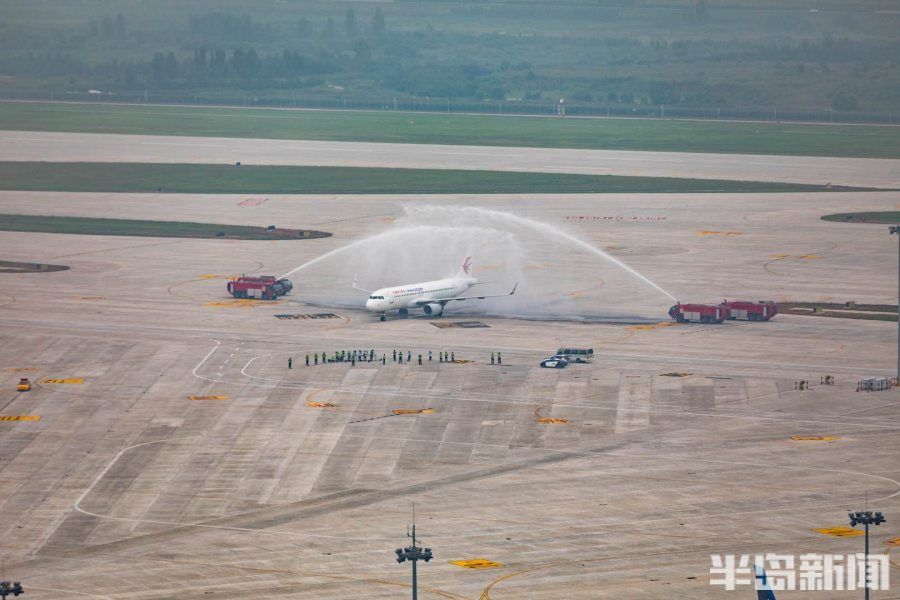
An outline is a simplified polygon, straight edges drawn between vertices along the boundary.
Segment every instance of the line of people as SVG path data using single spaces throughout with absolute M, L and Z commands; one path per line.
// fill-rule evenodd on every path
M 334 363 L 349 363 L 354 367 L 357 362 L 366 363 L 378 362 L 374 348 L 369 350 L 341 350 L 330 353 L 321 352 L 321 364 Z M 456 363 L 455 351 L 448 352 L 440 351 L 437 358 L 440 363 Z M 313 353 L 313 355 L 305 354 L 305 366 L 318 366 L 320 362 L 320 353 Z M 392 354 L 392 362 L 403 364 L 404 360 L 404 351 L 393 349 Z M 413 355 L 411 350 L 407 350 L 405 359 L 408 364 L 413 362 Z M 434 356 L 430 349 L 427 353 L 427 361 L 432 363 Z M 418 365 L 423 365 L 423 354 L 417 354 Z M 386 365 L 386 354 L 382 354 L 380 360 L 382 365 Z M 292 357 L 288 357 L 288 368 L 292 370 L 293 362 Z M 493 353 L 491 360 L 494 365 L 494 358 Z

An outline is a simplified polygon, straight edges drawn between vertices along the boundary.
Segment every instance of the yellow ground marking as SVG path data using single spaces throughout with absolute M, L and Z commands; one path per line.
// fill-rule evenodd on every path
M 392 409 L 393 414 L 397 415 L 414 414 L 431 414 L 437 412 L 436 409 L 428 408 L 423 409 Z
M 775 260 L 787 258 L 791 255 L 783 253 L 777 253 L 775 254 L 770 254 L 768 258 L 777 259 Z
M 191 395 L 187 397 L 191 400 L 226 400 L 230 399 L 230 396 L 226 395 Z
M 804 254 L 806 255 L 801 255 L 797 257 L 797 258 L 805 260 L 812 260 L 819 259 L 823 258 L 819 255 L 813 254 Z
M 317 408 L 333 408 L 337 406 L 332 403 L 324 402 L 307 402 L 306 405 L 310 407 Z
M 198 276 L 201 279 L 211 279 L 222 278 L 226 277 L 226 276 L 214 274 L 202 274 Z
M 454 364 L 464 364 L 473 363 L 476 361 L 472 360 L 460 359 L 455 359 L 457 360 L 450 361 L 448 362 L 452 362 Z
M 569 422 L 568 420 L 560 418 L 544 417 L 539 418 L 537 422 L 543 424 L 565 424 Z
M 635 325 L 627 326 L 626 329 L 633 331 L 637 331 L 652 330 L 665 327 L 669 327 L 678 325 L 678 323 L 674 321 L 669 321 L 667 322 L 661 322 L 653 324 L 639 325 Z
M 845 526 L 835 526 L 837 527 L 811 529 L 815 532 L 835 537 L 852 537 L 864 535 L 863 531 L 858 530 Z
M 475 558 L 473 559 L 450 561 L 451 564 L 469 569 L 483 569 L 504 567 L 504 564 L 484 558 Z
M 532 263 L 524 266 L 524 270 L 539 270 L 548 269 L 552 267 L 551 265 L 544 263 Z
M 41 417 L 37 415 L 18 415 L 12 416 L 2 415 L 0 417 L 0 421 L 37 421 L 41 419 Z
M 18 372 L 32 372 L 39 371 L 41 368 L 33 367 L 28 367 L 20 368 L 12 367 L 8 367 L 4 369 L 4 371 L 13 373 Z
M 885 541 L 885 544 L 891 546 L 900 546 L 900 537 L 894 537 Z
M 281 304 L 281 301 L 274 301 L 258 299 L 236 299 L 232 300 L 218 301 L 208 302 L 203 304 L 204 307 L 215 307 L 240 308 L 256 306 L 263 304 L 269 306 Z
M 743 235 L 742 232 L 736 231 L 725 231 L 703 230 L 699 230 L 695 232 L 695 235 L 700 237 L 707 236 L 736 236 Z
M 828 441 L 826 442 L 835 441 L 841 438 L 837 436 L 824 436 L 802 435 L 795 435 L 790 438 L 795 441 Z
M 46 384 L 84 384 L 84 378 L 48 378 L 41 381 L 41 383 Z

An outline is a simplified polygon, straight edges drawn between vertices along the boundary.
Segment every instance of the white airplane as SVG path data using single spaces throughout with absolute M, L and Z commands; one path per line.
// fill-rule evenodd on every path
M 388 310 L 397 310 L 401 318 L 407 318 L 410 309 L 422 309 L 426 315 L 440 316 L 448 302 L 506 296 L 515 294 L 517 283 L 508 294 L 463 296 L 470 288 L 490 282 L 479 282 L 476 278 L 469 276 L 472 264 L 472 257 L 467 257 L 455 276 L 450 278 L 400 286 L 383 288 L 375 290 L 368 290 L 358 287 L 354 278 L 353 288 L 370 294 L 366 302 L 366 310 L 382 313 L 380 320 L 385 321 Z

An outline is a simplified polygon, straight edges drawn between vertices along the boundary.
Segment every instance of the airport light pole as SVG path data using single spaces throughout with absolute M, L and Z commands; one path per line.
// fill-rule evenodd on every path
M 885 518 L 881 512 L 862 511 L 849 514 L 850 524 L 853 528 L 858 524 L 863 524 L 865 527 L 865 542 L 864 565 L 864 596 L 865 600 L 869 600 L 869 586 L 870 576 L 868 554 L 869 556 L 869 525 L 878 525 L 885 522 Z
M 433 557 L 431 548 L 416 546 L 416 534 L 415 523 L 412 526 L 412 544 L 405 548 L 399 548 L 395 550 L 397 557 L 397 562 L 402 563 L 408 559 L 412 564 L 412 599 L 417 600 L 417 560 L 423 560 L 428 563 Z
M 898 320 L 897 343 L 897 371 L 896 375 L 899 385 L 900 383 L 900 241 L 898 241 Z M 890 234 L 897 234 L 900 238 L 900 225 L 894 225 L 889 227 Z
M 0 581 L 0 597 L 4 600 L 6 599 L 8 595 L 19 596 L 20 594 L 24 594 L 24 590 L 19 582 Z

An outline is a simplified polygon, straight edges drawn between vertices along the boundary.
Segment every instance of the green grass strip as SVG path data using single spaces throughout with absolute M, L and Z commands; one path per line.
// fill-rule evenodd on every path
M 788 192 L 825 190 L 824 186 L 802 184 L 646 177 L 491 171 L 338 167 L 130 163 L 84 163 L 0 162 L 0 190 L 60 191 L 77 192 L 280 194 L 434 194 L 555 193 L 718 192 Z
M 293 240 L 326 237 L 331 233 L 309 230 L 277 229 L 271 233 L 263 227 L 242 226 L 207 223 L 94 218 L 28 215 L 0 214 L 0 230 L 7 231 L 95 235 L 184 238 L 217 238 L 251 240 Z
M 864 212 L 840 213 L 827 215 L 820 217 L 824 220 L 829 221 L 851 223 L 886 224 L 900 224 L 900 211 L 883 211 L 881 212 Z
M 0 103 L 0 129 L 17 130 L 315 140 L 600 149 L 855 157 L 900 158 L 900 127 L 881 126 L 630 119 L 601 119 L 412 113 L 222 108 L 210 107 L 104 105 L 51 103 L 9 103 Z

